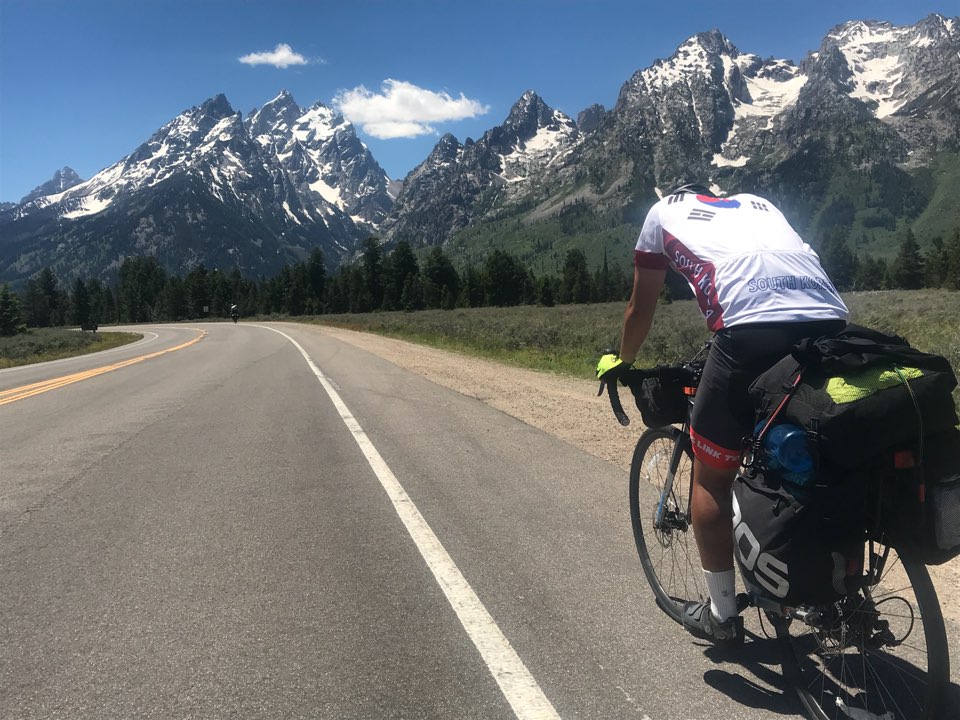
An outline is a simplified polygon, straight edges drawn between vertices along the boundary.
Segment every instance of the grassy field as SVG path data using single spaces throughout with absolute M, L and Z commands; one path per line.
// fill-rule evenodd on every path
M 624 303 L 545 307 L 489 308 L 324 316 L 306 321 L 372 332 L 481 356 L 529 368 L 548 370 L 580 377 L 592 377 L 596 360 L 605 348 L 618 348 Z M 945 355 L 960 374 L 960 293 L 943 291 L 885 291 L 844 295 L 854 322 L 904 336 L 918 349 Z M 694 301 L 684 301 L 661 305 L 637 364 L 644 366 L 690 358 L 710 335 Z
M 140 334 L 113 332 L 101 332 L 93 333 L 61 328 L 39 328 L 14 336 L 0 338 L 0 369 L 52 360 L 104 350 L 123 345 L 140 339 Z

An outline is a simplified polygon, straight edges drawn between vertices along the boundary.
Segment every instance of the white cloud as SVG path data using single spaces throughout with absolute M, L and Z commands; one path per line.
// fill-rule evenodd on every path
M 363 86 L 339 92 L 332 102 L 346 119 L 361 126 L 364 132 L 379 139 L 414 137 L 435 132 L 432 123 L 476 117 L 489 111 L 489 107 L 466 97 L 461 93 L 457 99 L 444 92 L 437 93 L 403 81 L 388 79 L 383 83 L 379 94 L 370 91 Z
M 239 62 L 250 65 L 271 65 L 277 68 L 284 69 L 292 65 L 303 65 L 307 64 L 307 59 L 303 56 L 293 50 L 291 46 L 285 43 L 279 43 L 273 51 L 247 54 L 239 58 Z

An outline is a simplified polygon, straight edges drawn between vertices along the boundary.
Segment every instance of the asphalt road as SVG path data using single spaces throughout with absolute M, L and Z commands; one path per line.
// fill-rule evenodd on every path
M 759 639 L 731 658 L 694 641 L 655 608 L 634 554 L 622 471 L 486 406 L 305 326 L 238 324 L 137 327 L 146 339 L 125 349 L 0 373 L 0 718 L 617 718 L 660 719 L 798 717 L 799 709 L 781 681 L 774 645 Z M 76 381 L 40 392 L 13 390 L 67 375 Z M 126 359 L 162 353 L 126 366 Z

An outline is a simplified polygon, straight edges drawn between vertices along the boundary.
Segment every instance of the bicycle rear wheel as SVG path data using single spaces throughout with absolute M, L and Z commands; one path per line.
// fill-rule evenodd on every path
M 681 622 L 683 603 L 689 600 L 703 600 L 708 596 L 691 522 L 690 500 L 693 480 L 693 455 L 688 441 L 678 448 L 677 443 L 685 441 L 685 436 L 673 426 L 646 430 L 637 443 L 631 464 L 629 493 L 631 518 L 636 546 L 644 573 L 661 609 L 677 622 Z M 659 503 L 663 504 L 662 522 L 655 523 Z
M 808 715 L 815 720 L 846 720 L 864 718 L 871 720 L 936 720 L 940 702 L 949 679 L 949 660 L 946 635 L 939 602 L 925 566 L 918 562 L 900 557 L 889 548 L 874 546 L 887 559 L 881 576 L 861 592 L 832 605 L 813 608 L 821 617 L 810 623 L 781 618 L 774 619 L 783 654 L 783 674 L 794 687 Z

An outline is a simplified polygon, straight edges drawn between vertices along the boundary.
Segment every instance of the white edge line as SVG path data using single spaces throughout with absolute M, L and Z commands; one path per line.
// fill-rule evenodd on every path
M 425 520 L 337 392 L 300 344 L 284 332 L 268 326 L 252 325 L 280 334 L 296 347 L 329 396 L 393 504 L 397 513 L 474 644 L 478 650 L 515 714 L 521 720 L 560 720 L 557 712 Z

